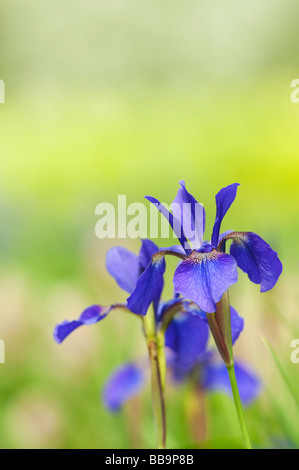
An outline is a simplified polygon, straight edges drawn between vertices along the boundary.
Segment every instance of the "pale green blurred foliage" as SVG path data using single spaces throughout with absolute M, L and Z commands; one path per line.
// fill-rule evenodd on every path
M 231 290 L 231 302 L 245 319 L 246 328 L 235 351 L 264 377 L 265 389 L 260 399 L 247 413 L 253 440 L 259 446 L 270 446 L 275 436 L 283 443 L 298 445 L 297 413 L 260 338 L 262 333 L 270 339 L 294 383 L 298 382 L 298 366 L 290 363 L 290 341 L 298 335 L 298 203 L 299 149 L 298 132 L 299 106 L 290 102 L 290 82 L 299 77 L 297 25 L 299 5 L 296 0 L 238 1 L 141 2 L 137 0 L 93 1 L 78 0 L 25 2 L 3 0 L 0 7 L 0 77 L 6 85 L 6 104 L 0 104 L 0 218 L 0 338 L 6 342 L 6 364 L 0 364 L 0 441 L 2 447 L 149 447 L 154 443 L 149 388 L 118 415 L 113 417 L 104 409 L 100 399 L 100 391 L 111 370 L 125 360 L 146 354 L 138 320 L 115 313 L 99 325 L 79 330 L 58 347 L 51 337 L 55 323 L 77 317 L 86 306 L 97 302 L 105 304 L 126 299 L 105 270 L 105 253 L 109 247 L 120 243 L 137 252 L 140 244 L 135 240 L 98 240 L 94 234 L 96 205 L 101 202 L 116 203 L 118 194 L 127 194 L 128 203 L 143 200 L 144 195 L 149 194 L 169 203 L 175 195 L 179 180 L 184 179 L 190 192 L 205 205 L 207 213 L 207 240 L 210 236 L 215 213 L 214 196 L 221 187 L 234 182 L 241 183 L 236 201 L 225 218 L 222 229 L 253 230 L 264 238 L 278 251 L 284 265 L 283 275 L 272 292 L 263 294 L 240 273 L 240 283 Z M 215 395 L 208 398 L 209 446 L 241 446 L 239 431 L 230 398 Z M 189 445 L 193 438 L 185 423 L 183 402 L 188 389 L 168 391 L 169 446 L 177 447 Z M 172 295 L 171 273 L 175 264 L 169 264 L 165 297 Z

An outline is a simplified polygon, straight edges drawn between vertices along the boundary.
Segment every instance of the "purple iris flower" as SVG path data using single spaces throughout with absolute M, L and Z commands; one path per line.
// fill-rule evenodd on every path
M 208 391 L 219 391 L 232 395 L 231 386 L 226 365 L 218 359 L 220 359 L 218 354 L 214 351 L 207 349 L 203 350 L 199 347 L 197 353 L 197 357 L 194 349 L 194 361 L 187 363 L 184 357 L 176 346 L 182 335 L 181 329 L 176 329 L 174 339 L 172 329 L 174 324 L 179 320 L 179 316 L 176 316 L 166 333 L 165 344 L 175 353 L 169 365 L 170 370 L 174 381 L 179 383 L 189 378 L 196 380 L 198 388 Z M 261 384 L 259 379 L 255 373 L 245 364 L 237 360 L 235 363 L 235 371 L 240 395 L 243 405 L 250 405 L 256 398 L 261 390 Z M 239 337 L 244 327 L 244 321 L 233 307 L 230 307 L 231 317 L 232 343 L 234 344 Z M 187 315 L 189 316 L 193 309 L 189 308 Z M 202 310 L 200 318 L 204 318 L 205 314 Z
M 166 302 L 159 302 L 156 313 L 156 320 L 157 330 L 161 330 L 167 323 L 167 327 L 173 324 L 173 319 L 177 312 L 183 312 L 180 317 L 180 321 L 177 327 L 181 332 L 180 338 L 176 345 L 176 350 L 184 360 L 188 366 L 193 365 L 196 360 L 206 348 L 209 334 L 208 326 L 204 318 L 205 314 L 193 303 L 175 295 L 174 298 Z M 108 409 L 112 411 L 116 411 L 121 408 L 123 403 L 138 393 L 144 386 L 149 376 L 149 363 L 145 361 L 126 363 L 116 369 L 109 378 L 103 390 L 103 400 Z
M 177 302 L 181 302 L 181 308 L 173 317 L 166 331 L 165 338 L 165 345 L 169 353 L 167 361 L 173 384 L 178 384 L 188 379 L 196 380 L 196 384 L 201 390 L 222 392 L 232 395 L 228 373 L 225 365 L 218 360 L 216 352 L 208 349 L 209 330 L 205 313 L 194 304 L 178 299 L 173 299 L 159 307 L 159 318 L 162 323 L 163 318 Z M 122 365 L 114 371 L 107 381 L 102 394 L 103 402 L 110 411 L 117 411 L 129 399 L 138 394 L 146 383 L 149 374 L 147 373 L 148 363 L 142 362 L 131 363 Z M 256 399 L 261 389 L 260 381 L 254 372 L 243 363 L 236 361 L 235 366 L 237 381 L 243 405 L 248 405 Z M 233 343 L 237 340 L 244 326 L 244 319 L 231 307 L 231 319 Z
M 103 401 L 110 411 L 116 411 L 121 408 L 122 404 L 138 393 L 144 386 L 148 377 L 146 369 L 142 364 L 130 362 L 123 365 L 116 369 L 110 377 L 105 386 L 103 392 Z
M 130 310 L 136 313 L 140 311 L 146 311 L 158 287 L 156 285 L 149 296 L 149 290 L 152 286 L 153 277 L 159 285 L 163 283 L 163 271 L 160 266 L 165 255 L 174 255 L 182 260 L 175 272 L 173 279 L 175 290 L 185 298 L 193 301 L 203 310 L 208 313 L 213 313 L 216 309 L 216 305 L 231 285 L 237 282 L 238 276 L 237 266 L 247 273 L 250 280 L 255 283 L 260 284 L 261 293 L 270 290 L 276 283 L 282 271 L 282 265 L 276 252 L 258 235 L 252 232 L 229 231 L 220 234 L 221 222 L 236 196 L 238 183 L 232 184 L 220 190 L 216 196 L 216 217 L 210 242 L 203 241 L 205 226 L 205 210 L 186 189 L 185 184 L 182 180 L 179 189 L 173 204 L 180 208 L 179 215 L 171 213 L 156 199 L 152 197 L 146 197 L 168 220 L 181 245 L 155 253 L 150 264 L 138 280 L 136 288 L 129 298 L 128 303 Z M 228 239 L 232 241 L 230 248 L 230 254 L 225 253 L 225 246 Z M 186 218 L 190 219 L 186 227 Z M 199 221 L 198 214 L 202 214 Z
M 146 268 L 155 253 L 160 249 L 150 240 L 144 239 L 138 256 L 134 253 L 123 247 L 116 247 L 112 248 L 107 252 L 106 261 L 106 267 L 109 273 L 116 281 L 119 286 L 128 293 L 132 293 L 136 286 L 139 277 Z M 85 309 L 77 320 L 69 321 L 66 320 L 56 326 L 53 335 L 56 342 L 60 343 L 74 330 L 83 325 L 90 325 L 98 322 L 102 320 L 113 310 L 118 309 L 122 309 L 129 312 L 129 308 L 127 304 L 113 304 L 109 306 L 93 305 Z M 163 287 L 163 274 L 165 270 L 165 261 L 161 258 L 158 268 L 151 271 L 151 275 L 147 280 L 146 289 L 144 293 L 145 298 L 149 306 L 152 301 L 156 313 Z M 145 315 L 148 310 L 143 308 L 135 314 L 141 315 Z M 156 282 L 157 272 L 160 280 L 160 276 L 162 273 L 162 281 Z
M 257 397 L 261 390 L 261 384 L 259 379 L 253 371 L 245 364 L 239 361 L 235 361 L 235 373 L 241 400 L 243 405 L 246 406 L 250 405 Z M 202 369 L 202 388 L 205 390 L 223 392 L 232 395 L 231 386 L 227 369 L 224 363 L 212 362 L 210 363 L 203 364 Z

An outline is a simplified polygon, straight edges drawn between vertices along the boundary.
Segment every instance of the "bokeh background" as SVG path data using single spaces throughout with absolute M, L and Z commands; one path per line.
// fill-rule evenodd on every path
M 0 77 L 6 85 L 6 104 L 0 104 L 0 218 L 0 338 L 5 342 L 6 364 L 0 364 L 0 445 L 4 448 L 125 448 L 152 447 L 154 442 L 149 386 L 115 415 L 109 413 L 101 402 L 101 390 L 111 371 L 122 362 L 145 356 L 146 351 L 138 320 L 116 312 L 100 324 L 80 329 L 61 345 L 54 344 L 52 333 L 55 324 L 65 319 L 74 319 L 89 304 L 124 301 L 126 296 L 105 271 L 105 253 L 109 247 L 121 244 L 135 251 L 139 250 L 140 240 L 100 240 L 95 236 L 96 206 L 101 202 L 116 203 L 118 194 L 126 194 L 128 203 L 142 201 L 146 193 L 170 203 L 178 189 L 178 180 L 185 179 L 188 189 L 206 207 L 208 240 L 215 215 L 214 196 L 220 188 L 234 182 L 241 183 L 236 201 L 225 218 L 222 229 L 251 230 L 266 239 L 279 254 L 285 269 L 276 287 L 265 295 L 240 272 L 238 284 L 231 289 L 231 303 L 245 319 L 245 328 L 235 348 L 235 356 L 244 360 L 258 373 L 264 384 L 260 397 L 246 412 L 252 440 L 256 447 L 299 447 L 299 413 L 294 395 L 298 394 L 299 365 L 290 361 L 290 342 L 299 336 L 298 318 L 299 298 L 298 248 L 299 105 L 290 102 L 291 80 L 299 78 L 298 5 L 297 0 L 207 1 L 70 0 L 2 1 L 0 7 Z M 168 447 L 242 447 L 242 442 L 232 400 L 218 392 L 204 397 L 207 426 L 204 443 L 196 444 L 188 386 L 167 389 Z M 285 375 L 281 371 L 262 339 L 262 335 L 271 343 Z M 171 293 L 171 271 L 174 266 L 169 263 L 165 300 Z

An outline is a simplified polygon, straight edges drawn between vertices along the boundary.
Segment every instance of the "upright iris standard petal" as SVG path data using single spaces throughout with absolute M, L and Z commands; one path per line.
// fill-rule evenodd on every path
M 278 257 L 277 253 L 260 237 L 256 234 L 251 232 L 233 232 L 223 238 L 227 240 L 231 238 L 233 241 L 230 248 L 230 253 L 236 260 L 239 267 L 248 274 L 249 279 L 253 282 L 261 285 L 261 292 L 267 291 L 274 287 L 282 271 L 282 264 Z
M 128 363 L 118 368 L 109 378 L 103 390 L 102 398 L 107 408 L 111 411 L 118 411 L 124 403 L 140 391 L 145 383 L 145 375 L 143 369 L 135 363 Z
M 250 369 L 239 362 L 235 362 L 235 373 L 241 400 L 244 405 L 248 405 L 257 398 L 261 390 L 261 384 L 259 378 Z M 205 389 L 213 391 L 222 391 L 231 395 L 232 393 L 228 372 L 226 366 L 223 364 L 210 364 L 203 367 L 202 374 L 202 385 Z
M 173 202 L 173 205 L 177 203 L 180 210 L 180 214 L 181 225 L 183 229 L 185 236 L 192 242 L 195 249 L 199 249 L 202 244 L 205 227 L 205 211 L 203 205 L 197 202 L 195 198 L 186 190 L 185 183 L 184 181 L 180 181 L 180 185 L 181 185 Z
M 138 256 L 127 249 L 123 247 L 115 247 L 110 249 L 107 253 L 106 258 L 106 267 L 109 273 L 116 281 L 119 286 L 128 293 L 132 293 L 135 288 L 139 273 L 139 263 Z
M 145 198 L 151 202 L 161 213 L 168 221 L 173 231 L 177 237 L 182 246 L 186 254 L 191 253 L 191 250 L 192 251 L 185 235 L 183 231 L 183 227 L 181 225 L 181 221 L 174 217 L 172 213 L 167 210 L 157 199 L 149 196 L 145 196 Z
M 216 308 L 216 303 L 220 301 L 223 295 L 231 285 L 237 282 L 238 275 L 236 262 L 233 257 L 227 254 L 218 252 L 215 250 L 209 253 L 199 253 L 194 251 L 188 258 L 179 265 L 174 274 L 174 283 L 175 291 L 180 293 L 184 298 L 189 299 L 196 303 L 203 311 L 210 313 L 215 312 Z
M 159 249 L 159 248 L 155 243 L 148 239 L 141 239 L 142 245 L 139 252 L 138 258 L 140 271 L 143 272 L 151 261 L 151 257 L 160 250 Z
M 200 357 L 206 350 L 209 334 L 209 329 L 207 323 L 198 316 L 194 314 L 185 312 L 175 316 L 166 330 L 165 339 L 165 345 L 171 349 L 175 354 L 175 363 L 182 368 L 189 368 L 193 366 Z
M 156 307 L 160 299 L 164 284 L 163 276 L 165 271 L 165 261 L 164 256 L 154 255 L 153 259 L 139 278 L 137 282 L 135 290 L 127 300 L 127 307 L 134 313 L 141 315 L 146 315 L 148 308 L 153 301 Z
M 237 191 L 237 187 L 239 186 L 239 183 L 234 183 L 222 189 L 217 193 L 216 198 L 216 217 L 213 229 L 212 236 L 212 243 L 215 248 L 218 244 L 218 238 L 219 236 L 221 223 L 226 213 L 235 199 Z
M 232 344 L 236 343 L 235 342 L 238 338 L 244 327 L 244 320 L 237 312 L 232 306 L 230 306 L 231 318 L 231 322 L 232 340 Z
M 98 322 L 105 318 L 113 306 L 108 307 L 104 307 L 100 305 L 92 305 L 84 310 L 78 319 L 73 321 L 64 321 L 56 326 L 53 333 L 54 338 L 57 343 L 61 343 L 67 336 L 80 326 L 85 325 L 90 325 Z

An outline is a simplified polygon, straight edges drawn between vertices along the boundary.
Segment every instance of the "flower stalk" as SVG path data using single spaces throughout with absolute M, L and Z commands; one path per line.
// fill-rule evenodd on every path
M 163 331 L 158 331 L 157 334 L 157 352 L 159 367 L 161 380 L 161 384 L 163 395 L 165 392 L 166 373 L 167 367 L 165 353 L 165 337 Z
M 161 368 L 160 369 L 161 359 L 159 360 L 159 355 L 161 357 L 161 347 L 158 347 L 158 343 L 156 331 L 155 320 L 153 312 L 148 312 L 146 316 L 143 317 L 143 323 L 147 344 L 150 362 L 151 371 L 152 393 L 152 398 L 155 422 L 157 449 L 164 449 L 166 444 L 166 416 L 165 411 L 164 388 L 165 379 L 162 379 Z M 165 365 L 165 371 L 166 369 L 166 363 Z
M 209 325 L 217 347 L 220 354 L 226 366 L 229 376 L 232 392 L 237 413 L 242 434 L 245 448 L 251 449 L 251 444 L 243 408 L 236 379 L 233 356 L 231 320 L 230 304 L 228 290 L 223 295 L 221 301 L 216 304 L 216 312 L 207 315 Z
M 230 380 L 234 401 L 237 413 L 242 434 L 245 448 L 250 449 L 252 448 L 246 421 L 242 404 L 238 388 L 235 371 L 234 364 L 233 362 L 231 365 L 227 366 L 227 368 Z
M 231 331 L 231 320 L 230 305 L 228 291 L 223 294 L 221 301 L 216 304 L 216 311 L 213 313 L 207 313 L 207 317 L 210 329 L 215 341 L 216 345 L 221 356 L 227 367 L 233 364 L 232 336 Z

